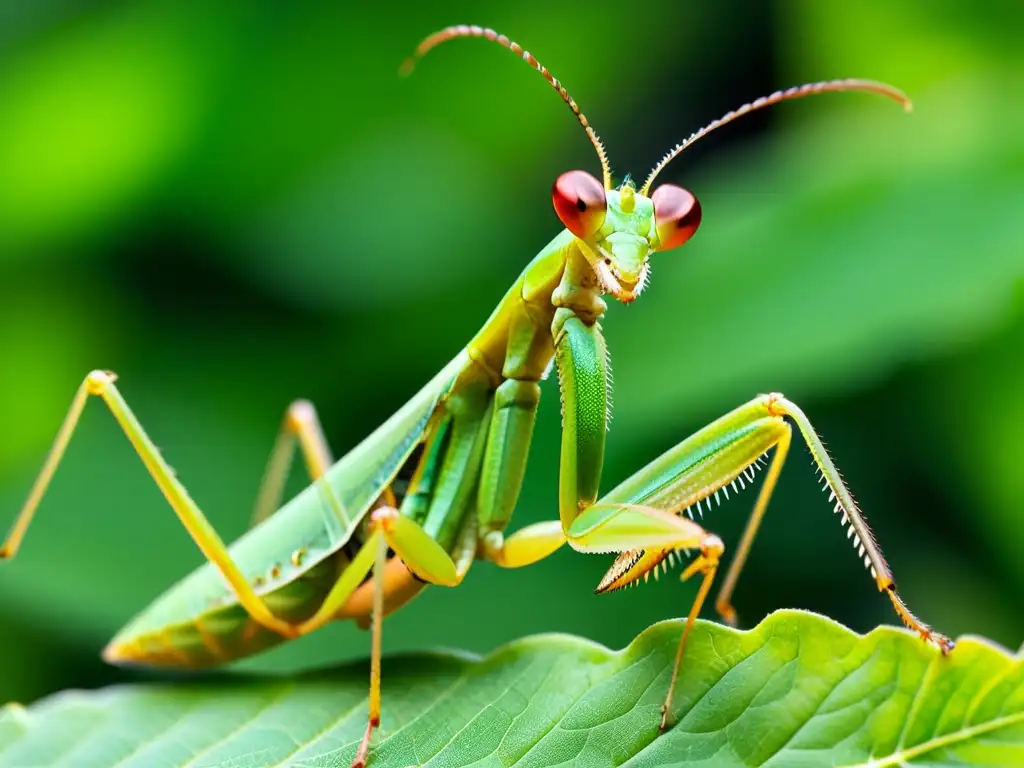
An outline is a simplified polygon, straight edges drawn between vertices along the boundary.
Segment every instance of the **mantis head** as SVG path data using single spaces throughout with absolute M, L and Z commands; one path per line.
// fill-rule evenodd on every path
M 670 184 L 659 186 L 650 197 L 638 193 L 628 178 L 617 190 L 606 190 L 598 180 L 584 170 L 564 172 L 555 182 L 552 193 L 555 210 L 564 225 L 579 241 L 581 250 L 594 270 L 604 291 L 625 303 L 633 301 L 642 291 L 649 273 L 649 255 L 655 251 L 672 250 L 687 242 L 698 229 L 701 219 L 701 207 L 695 196 L 683 188 Z
M 884 95 L 911 110 L 911 102 L 900 90 L 883 83 L 858 79 L 833 80 L 807 84 L 779 91 L 746 104 L 714 121 L 674 146 L 653 169 L 639 191 L 628 179 L 615 190 L 607 154 L 602 143 L 584 115 L 561 83 L 530 53 L 513 41 L 491 29 L 469 25 L 460 25 L 446 28 L 424 39 L 400 70 L 408 75 L 419 59 L 436 46 L 451 39 L 466 37 L 484 38 L 505 47 L 541 74 L 559 94 L 585 131 L 598 156 L 602 171 L 601 181 L 584 171 L 570 171 L 561 175 L 554 184 L 553 199 L 555 209 L 562 222 L 575 237 L 604 290 L 625 303 L 634 300 L 643 288 L 649 271 L 648 259 L 651 252 L 670 250 L 682 245 L 696 232 L 701 220 L 701 208 L 695 196 L 681 187 L 666 183 L 650 192 L 655 177 L 686 148 L 715 129 L 749 113 L 780 102 L 828 92 L 863 91 Z

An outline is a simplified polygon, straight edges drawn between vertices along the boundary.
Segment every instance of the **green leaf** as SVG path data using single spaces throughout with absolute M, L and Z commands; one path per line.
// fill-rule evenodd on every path
M 375 738 L 370 766 L 559 765 L 682 766 L 703 762 L 717 766 L 849 766 L 962 765 L 1007 766 L 1024 764 L 1024 663 L 982 639 L 965 638 L 947 658 L 902 629 L 883 627 L 861 637 L 825 618 L 804 612 L 780 611 L 748 633 L 701 621 L 694 631 L 675 700 L 676 727 L 657 738 L 657 724 L 682 623 L 670 620 L 651 627 L 619 653 L 572 636 L 548 635 L 521 639 L 482 659 L 455 653 L 429 653 L 385 659 L 382 733 Z M 0 761 L 3 765 L 148 766 L 348 766 L 364 727 L 366 715 L 366 669 L 360 664 L 293 678 L 232 676 L 196 682 L 124 685 L 94 692 L 66 691 L 26 709 L 9 705 L 0 717 Z

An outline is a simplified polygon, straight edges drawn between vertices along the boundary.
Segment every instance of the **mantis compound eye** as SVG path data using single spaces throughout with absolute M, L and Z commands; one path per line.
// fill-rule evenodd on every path
M 587 239 L 599 230 L 604 222 L 607 204 L 605 190 L 601 182 L 585 171 L 576 170 L 564 173 L 555 181 L 552 194 L 554 207 L 563 225 L 580 239 Z
M 689 240 L 699 227 L 701 220 L 701 207 L 695 195 L 677 185 L 665 184 L 656 189 L 651 198 L 655 211 L 656 226 L 660 243 L 659 250 L 669 250 L 679 247 Z

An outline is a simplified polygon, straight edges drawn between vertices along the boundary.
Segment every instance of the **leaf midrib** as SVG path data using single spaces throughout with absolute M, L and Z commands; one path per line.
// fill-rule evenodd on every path
M 962 729 L 930 739 L 912 747 L 898 751 L 891 755 L 881 759 L 863 763 L 851 764 L 845 768 L 890 768 L 903 765 L 915 758 L 946 746 L 970 739 L 983 734 L 1019 723 L 1024 721 L 1024 712 L 1004 716 L 978 725 Z

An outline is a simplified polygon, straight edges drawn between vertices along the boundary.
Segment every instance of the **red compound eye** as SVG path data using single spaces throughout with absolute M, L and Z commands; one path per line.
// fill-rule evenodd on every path
M 588 238 L 599 230 L 604 221 L 606 212 L 606 198 L 604 186 L 594 177 L 585 171 L 576 170 L 563 173 L 555 182 L 552 194 L 554 207 L 561 221 L 573 234 L 582 239 Z
M 654 205 L 657 230 L 660 243 L 658 250 L 669 250 L 679 247 L 689 240 L 699 227 L 701 220 L 701 207 L 695 195 L 677 185 L 663 184 L 655 190 L 651 199 Z

